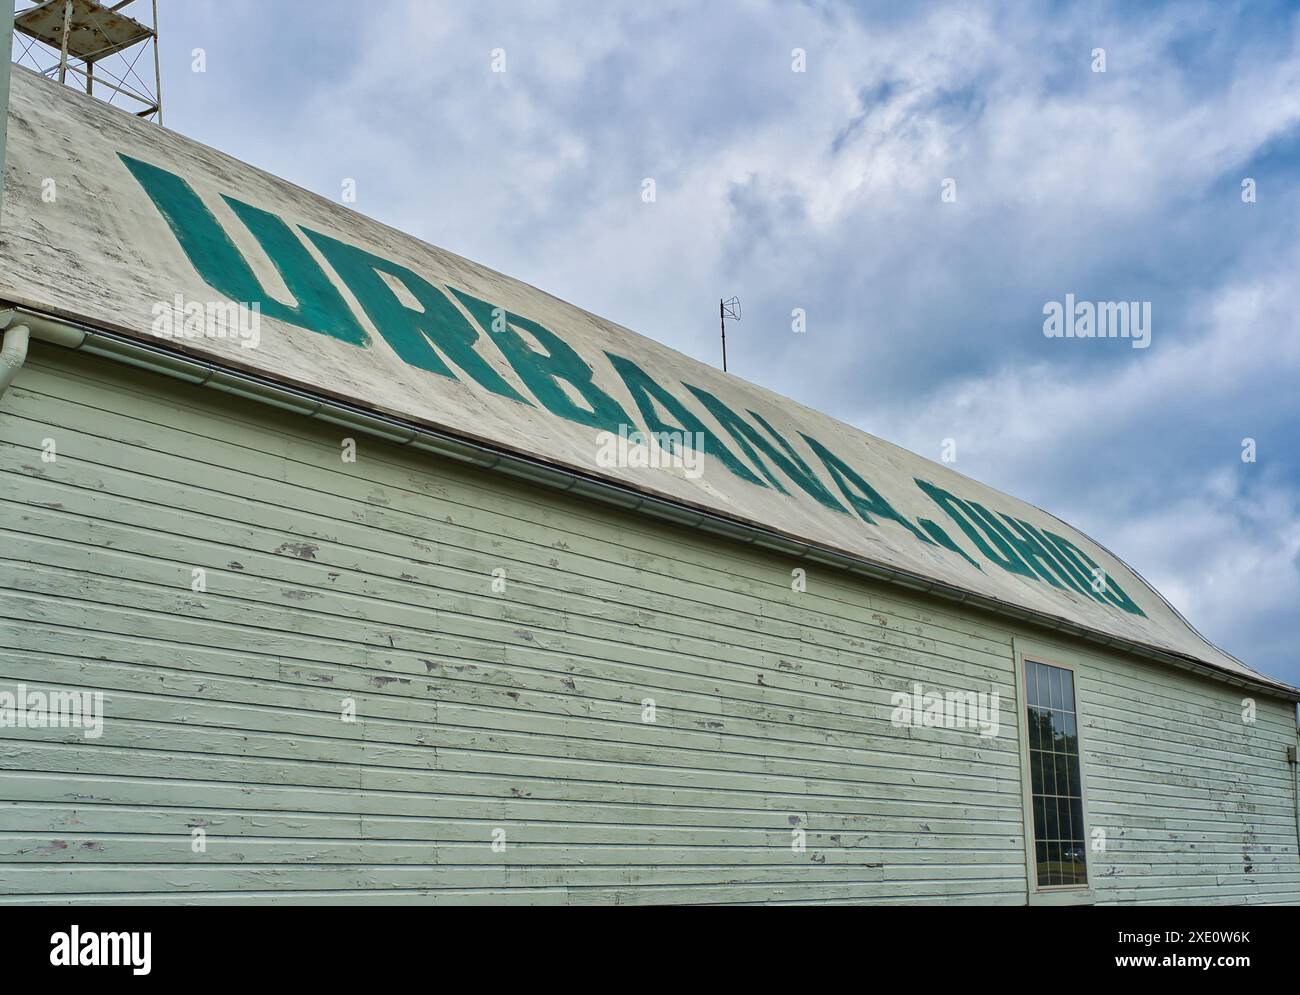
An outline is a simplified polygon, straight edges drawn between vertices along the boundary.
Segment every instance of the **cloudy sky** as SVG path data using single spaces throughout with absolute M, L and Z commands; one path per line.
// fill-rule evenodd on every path
M 716 364 L 718 297 L 739 294 L 745 316 L 728 337 L 732 371 L 937 460 L 945 439 L 956 440 L 956 468 L 1062 516 L 1124 557 L 1210 638 L 1251 665 L 1300 685 L 1300 333 L 1295 313 L 1300 244 L 1296 166 L 1300 150 L 1300 16 L 1286 4 L 919 4 L 832 2 L 492 2 L 488 0 L 316 0 L 310 3 L 160 1 L 167 125 L 334 199 L 353 177 L 361 211 Z M 1043 305 L 1069 294 L 1080 300 L 1151 301 L 1152 342 L 1045 338 Z M 792 309 L 807 312 L 807 335 L 792 334 Z M 1254 439 L 1256 462 L 1243 462 L 1243 439 Z M 642 200 L 644 180 L 655 180 L 655 202 Z

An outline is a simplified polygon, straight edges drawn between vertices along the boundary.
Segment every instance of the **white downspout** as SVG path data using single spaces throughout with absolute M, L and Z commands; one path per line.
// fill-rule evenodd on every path
M 20 324 L 8 327 L 13 315 L 12 311 L 0 313 L 0 328 L 4 328 L 3 344 L 0 348 L 0 397 L 2 397 L 23 365 L 27 357 L 30 332 L 28 325 Z

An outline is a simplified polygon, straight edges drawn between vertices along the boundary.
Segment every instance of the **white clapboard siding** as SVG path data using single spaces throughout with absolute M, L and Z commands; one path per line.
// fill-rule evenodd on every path
M 0 901 L 525 903 L 960 902 L 1022 905 L 1027 889 L 1013 639 L 1030 638 L 1076 660 L 1090 826 L 1106 829 L 1107 851 L 1088 855 L 1099 902 L 1300 902 L 1293 775 L 1283 753 L 1296 739 L 1292 705 L 1258 696 L 1256 723 L 1242 723 L 1240 688 L 1064 642 L 1000 620 L 726 541 L 615 512 L 361 437 L 355 464 L 340 460 L 341 431 L 39 344 L 0 406 L 0 688 L 81 689 L 104 693 L 104 735 L 88 740 L 79 729 L 4 729 L 0 759 Z M 999 693 L 1001 732 L 895 727 L 890 696 L 920 683 L 927 689 Z M 809 569 L 806 593 L 791 590 L 794 567 Z M 206 593 L 191 591 L 193 569 L 206 570 Z M 356 702 L 357 722 L 341 721 L 342 700 Z M 505 569 L 506 592 L 491 590 L 496 568 Z M 656 722 L 642 721 L 644 700 L 655 700 Z M 55 440 L 57 460 L 41 460 L 45 439 Z M 191 847 L 196 828 L 207 833 L 204 853 Z

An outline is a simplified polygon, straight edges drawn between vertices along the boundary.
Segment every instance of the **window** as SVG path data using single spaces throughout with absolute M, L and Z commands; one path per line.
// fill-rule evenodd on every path
M 1087 887 L 1085 828 L 1074 676 L 1070 669 L 1024 660 L 1029 774 L 1037 883 L 1038 887 Z

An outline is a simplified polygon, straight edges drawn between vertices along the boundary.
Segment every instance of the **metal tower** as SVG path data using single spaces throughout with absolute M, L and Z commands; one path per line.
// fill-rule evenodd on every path
M 15 49 L 22 52 L 12 60 L 68 85 L 84 86 L 85 93 L 116 103 L 119 99 L 139 116 L 162 122 L 160 66 L 158 60 L 157 0 L 149 0 L 151 23 L 145 24 L 120 11 L 138 1 L 100 2 L 96 0 L 49 0 L 25 7 L 18 0 L 13 29 Z M 150 68 L 147 64 L 138 72 L 136 66 L 147 51 L 152 57 L 152 87 L 146 81 Z

